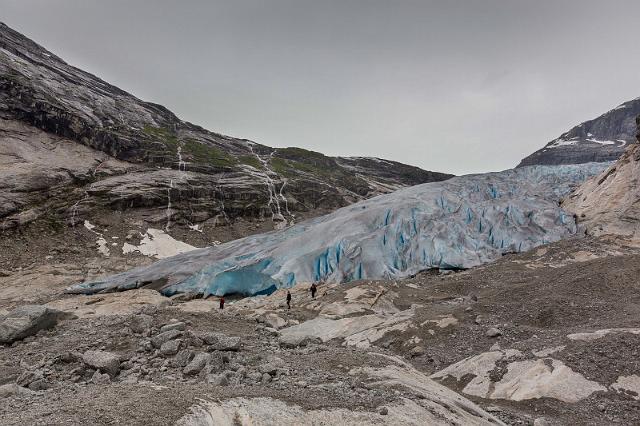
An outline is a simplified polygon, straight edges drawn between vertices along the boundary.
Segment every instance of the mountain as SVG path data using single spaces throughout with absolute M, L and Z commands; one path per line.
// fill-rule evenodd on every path
M 600 174 L 590 179 L 583 184 L 563 202 L 563 207 L 575 213 L 578 220 L 586 229 L 587 234 L 593 235 L 614 234 L 638 238 L 640 234 L 640 188 L 638 184 L 640 177 L 640 144 L 632 144 L 618 161 Z M 637 120 L 640 126 L 640 115 Z
M 604 162 L 617 160 L 625 150 L 628 144 L 636 142 L 636 128 L 635 119 L 640 113 L 640 98 L 635 99 L 624 103 L 594 119 L 581 123 L 559 137 L 550 142 L 541 149 L 523 159 L 517 167 L 532 165 L 577 164 L 589 162 Z
M 185 293 L 209 295 L 241 294 L 250 295 L 268 293 L 280 288 L 289 288 L 301 283 L 341 283 L 364 279 L 395 279 L 407 277 L 428 269 L 466 269 L 496 260 L 505 254 L 526 251 L 538 246 L 575 235 L 577 228 L 572 217 L 559 207 L 559 200 L 587 178 L 601 172 L 607 165 L 593 163 L 582 165 L 550 166 L 533 166 L 500 172 L 456 177 L 443 182 L 422 184 L 353 204 L 327 215 L 302 222 L 283 230 L 248 237 L 213 247 L 183 253 L 140 268 L 74 286 L 70 291 L 78 293 L 91 293 L 149 287 L 159 290 L 166 295 Z
M 176 224 L 193 226 L 204 222 L 213 227 L 240 219 L 273 219 L 273 226 L 282 227 L 300 217 L 316 215 L 373 196 L 411 185 L 447 179 L 452 175 L 432 172 L 390 161 L 370 158 L 336 158 L 299 148 L 273 148 L 250 141 L 214 133 L 180 119 L 165 107 L 144 101 L 88 73 L 69 65 L 52 53 L 0 22 L 0 230 L 12 229 L 43 218 L 54 226 L 75 225 L 88 219 L 105 220 L 115 214 L 123 214 L 148 223 L 160 223 L 167 229 Z

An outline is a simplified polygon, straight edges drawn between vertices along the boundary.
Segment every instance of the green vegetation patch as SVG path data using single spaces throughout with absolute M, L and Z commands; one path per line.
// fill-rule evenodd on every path
M 318 152 L 307 150 L 302 148 L 292 147 L 282 148 L 277 149 L 277 155 L 283 158 L 291 159 L 299 161 L 320 161 L 324 162 L 332 160 L 323 154 Z
M 176 154 L 179 143 L 177 136 L 172 132 L 168 129 L 159 127 L 146 126 L 142 129 L 144 133 L 149 136 L 153 139 L 159 141 L 172 153 Z
M 238 157 L 240 163 L 248 165 L 258 169 L 264 169 L 263 165 L 255 156 L 251 155 L 247 155 Z
M 238 160 L 229 154 L 214 146 L 199 142 L 191 138 L 187 138 L 182 140 L 172 131 L 166 128 L 149 126 L 145 126 L 143 132 L 147 135 L 154 141 L 160 142 L 171 155 L 177 155 L 178 147 L 181 147 L 181 152 L 185 160 L 201 164 L 222 167 L 228 167 L 237 164 Z
M 223 167 L 237 164 L 237 159 L 217 147 L 201 143 L 191 139 L 186 139 L 183 144 L 182 152 L 185 157 L 190 157 L 191 161 L 206 164 Z

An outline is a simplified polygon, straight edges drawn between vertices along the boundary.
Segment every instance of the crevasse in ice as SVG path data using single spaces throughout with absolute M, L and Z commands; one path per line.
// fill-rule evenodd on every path
M 300 223 L 285 229 L 248 237 L 213 247 L 192 251 L 161 260 L 153 264 L 96 281 L 78 284 L 69 288 L 69 292 L 84 293 L 122 290 L 150 285 L 168 295 L 181 292 L 192 292 L 204 295 L 238 293 L 249 295 L 268 293 L 277 288 L 312 282 L 345 282 L 362 279 L 402 278 L 430 268 L 451 269 L 468 268 L 495 260 L 505 253 L 525 251 L 537 246 L 565 238 L 576 233 L 576 225 L 573 217 L 559 207 L 559 200 L 576 185 L 607 168 L 605 162 L 579 165 L 549 166 L 533 166 L 493 173 L 461 176 L 442 182 L 423 184 L 366 200 L 340 209 L 330 214 Z

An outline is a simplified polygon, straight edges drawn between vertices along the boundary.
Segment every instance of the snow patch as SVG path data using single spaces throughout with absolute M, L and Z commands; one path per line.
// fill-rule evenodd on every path
M 192 225 L 188 225 L 188 228 L 193 231 L 202 233 L 203 232 L 203 228 L 201 224 L 196 224 Z
M 615 145 L 615 141 L 607 140 L 599 140 L 594 138 L 585 139 L 587 140 L 587 141 L 600 144 L 603 145 Z
M 96 242 L 97 246 L 97 249 L 99 253 L 106 257 L 110 257 L 110 252 L 107 241 L 102 234 L 94 230 L 96 226 L 92 224 L 86 219 L 84 222 L 84 227 L 93 233 L 97 236 Z
M 578 143 L 580 141 L 576 140 L 567 140 L 560 138 L 554 141 L 548 145 L 548 148 L 557 148 L 555 147 L 574 145 Z
M 149 228 L 143 236 L 142 242 L 137 246 L 127 243 L 124 244 L 122 250 L 124 254 L 138 252 L 144 255 L 160 259 L 174 256 L 181 253 L 185 253 L 198 248 L 175 239 L 161 230 Z

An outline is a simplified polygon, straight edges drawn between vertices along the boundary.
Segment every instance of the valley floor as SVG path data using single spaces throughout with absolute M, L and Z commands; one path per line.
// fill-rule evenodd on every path
M 28 303 L 44 304 L 74 315 L 50 330 L 0 348 L 0 385 L 19 383 L 22 387 L 0 392 L 0 424 L 245 424 L 251 421 L 268 424 L 318 424 L 325 421 L 343 424 L 424 424 L 424 420 L 462 424 L 636 424 L 640 422 L 640 250 L 624 241 L 608 237 L 567 240 L 521 254 L 505 256 L 495 263 L 470 270 L 445 274 L 430 271 L 402 281 L 361 281 L 343 285 L 322 285 L 314 301 L 303 284 L 293 289 L 292 309 L 287 311 L 282 290 L 268 297 L 230 299 L 221 313 L 215 300 L 166 298 L 151 289 L 87 296 L 63 295 L 63 288 L 80 280 L 150 262 L 142 256 L 97 257 L 93 233 L 77 229 L 76 243 L 51 247 L 30 257 L 24 253 L 28 238 L 22 242 L 23 256 L 7 260 L 0 275 L 0 313 Z M 119 357 L 119 367 L 108 375 L 85 359 L 91 351 L 103 351 Z

